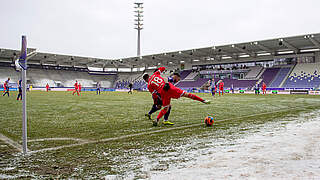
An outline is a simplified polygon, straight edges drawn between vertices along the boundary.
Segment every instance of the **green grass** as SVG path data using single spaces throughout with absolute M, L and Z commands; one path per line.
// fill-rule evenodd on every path
M 140 177 L 142 164 L 137 161 L 141 156 L 153 157 L 168 152 L 176 152 L 178 147 L 189 142 L 193 139 L 200 139 L 208 137 L 223 138 L 232 144 L 232 138 L 236 138 L 250 131 L 259 131 L 259 125 L 274 121 L 285 121 L 302 113 L 313 111 L 320 105 L 320 100 L 319 96 L 299 95 L 268 95 L 264 96 L 246 95 L 228 95 L 213 98 L 208 94 L 197 94 L 206 99 L 212 100 L 212 104 L 207 105 L 185 98 L 172 101 L 172 111 L 169 119 L 176 123 L 174 126 L 169 126 L 152 127 L 152 123 L 143 116 L 151 109 L 152 101 L 150 93 L 142 92 L 137 92 L 132 95 L 122 92 L 107 92 L 98 96 L 93 92 L 85 92 L 80 96 L 72 96 L 70 92 L 29 92 L 27 100 L 28 110 L 28 139 L 33 140 L 45 138 L 77 138 L 92 141 L 144 132 L 150 132 L 161 129 L 168 129 L 167 131 L 104 142 L 94 143 L 51 151 L 37 153 L 22 157 L 1 142 L 0 147 L 7 149 L 0 152 L 0 174 L 11 175 L 17 175 L 22 177 L 63 178 L 69 177 L 86 178 L 95 178 L 110 174 L 124 174 L 132 171 L 138 179 Z M 21 102 L 15 100 L 16 93 L 12 92 L 10 98 L 0 96 L 0 133 L 17 142 L 21 142 Z M 76 143 L 70 140 L 30 142 L 29 147 L 30 151 Z M 208 115 L 214 116 L 216 121 L 213 127 L 204 127 L 203 120 Z M 168 130 L 172 127 L 181 127 L 192 124 L 196 126 L 173 130 Z M 8 167 L 16 167 L 12 172 L 4 169 Z M 206 147 L 206 144 L 200 144 L 194 148 Z M 172 159 L 171 163 L 178 163 L 181 161 Z M 10 162 L 5 164 L 1 162 Z

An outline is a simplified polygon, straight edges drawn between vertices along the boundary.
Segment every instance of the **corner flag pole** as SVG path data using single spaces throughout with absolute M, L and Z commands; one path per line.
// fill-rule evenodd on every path
M 23 99 L 22 108 L 22 139 L 23 153 L 26 154 L 27 152 L 27 109 L 26 105 L 27 101 L 26 100 L 27 96 L 26 95 L 26 75 L 27 65 L 26 61 L 27 55 L 27 43 L 26 36 L 22 36 L 22 41 L 21 54 L 19 60 L 19 64 L 22 69 L 21 73 L 22 77 L 22 101 Z

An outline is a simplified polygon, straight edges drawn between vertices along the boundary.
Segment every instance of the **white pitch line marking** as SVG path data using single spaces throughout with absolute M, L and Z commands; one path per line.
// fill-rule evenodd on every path
M 36 139 L 28 140 L 28 142 L 34 142 L 49 141 L 58 141 L 62 140 L 60 141 L 69 140 L 73 141 L 86 142 L 90 142 L 87 140 L 76 138 L 43 138 L 41 139 Z
M 16 142 L 0 133 L 0 139 L 3 141 L 16 149 L 20 152 L 22 152 L 22 146 Z

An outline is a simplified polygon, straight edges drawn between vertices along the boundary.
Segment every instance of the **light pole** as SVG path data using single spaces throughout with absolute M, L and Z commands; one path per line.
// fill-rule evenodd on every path
M 133 28 L 138 30 L 137 48 L 137 55 L 138 57 L 141 56 L 140 38 L 140 32 L 143 28 L 143 22 L 142 24 L 143 20 L 142 18 L 143 16 L 143 3 L 139 2 L 139 3 L 138 2 L 134 3 L 135 5 L 135 11 L 133 12 L 137 13 L 135 15 L 135 28 Z

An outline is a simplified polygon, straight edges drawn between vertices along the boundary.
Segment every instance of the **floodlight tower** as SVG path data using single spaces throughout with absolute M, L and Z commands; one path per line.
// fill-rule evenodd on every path
M 137 47 L 137 55 L 138 57 L 141 56 L 140 41 L 140 32 L 143 28 L 143 18 L 142 20 L 143 14 L 143 3 L 141 2 L 136 2 L 134 7 L 135 9 L 135 20 L 134 18 L 135 22 L 135 27 L 133 28 L 138 30 Z

